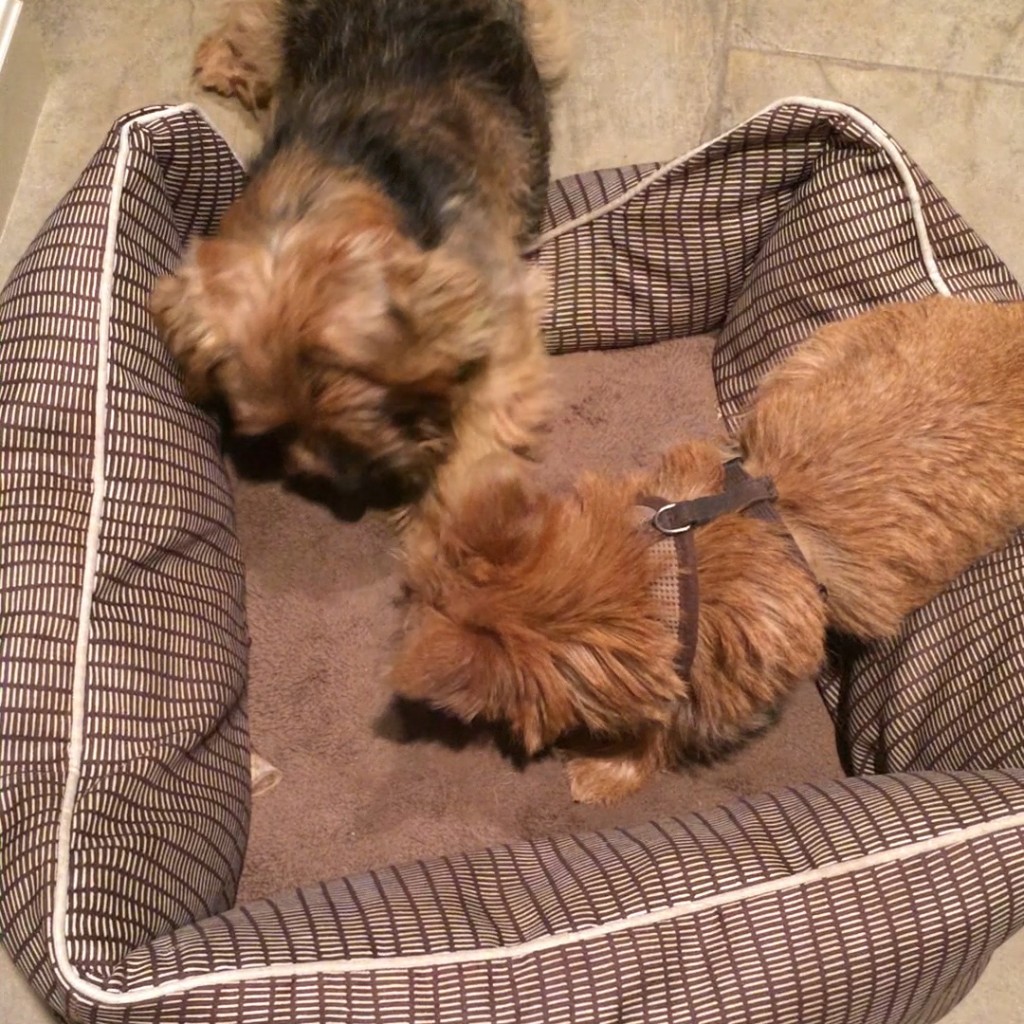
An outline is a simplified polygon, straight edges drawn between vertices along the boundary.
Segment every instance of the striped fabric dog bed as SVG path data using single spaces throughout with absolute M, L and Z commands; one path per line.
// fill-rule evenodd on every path
M 995 948 L 1024 923 L 1024 536 L 975 566 L 886 645 L 837 651 L 820 684 L 852 779 L 822 787 L 798 787 L 640 828 L 522 843 L 330 881 L 247 905 L 232 906 L 246 844 L 249 793 L 243 569 L 233 531 L 232 500 L 213 423 L 183 398 L 176 372 L 145 311 L 152 280 L 174 265 L 189 234 L 211 231 L 245 179 L 228 147 L 193 108 L 143 110 L 122 120 L 20 262 L 0 299 L 0 928 L 5 946 L 51 1005 L 71 1021 L 374 1023 L 701 1021 L 785 1024 L 844 1021 L 924 1024 L 938 1018 L 970 988 Z M 544 233 L 531 253 L 554 283 L 548 331 L 554 352 L 641 344 L 718 331 L 715 371 L 722 413 L 733 424 L 762 373 L 818 325 L 888 300 L 945 292 L 998 301 L 1022 296 L 1008 272 L 886 133 L 857 110 L 821 100 L 785 100 L 696 152 L 668 164 L 631 167 L 566 179 L 553 185 Z

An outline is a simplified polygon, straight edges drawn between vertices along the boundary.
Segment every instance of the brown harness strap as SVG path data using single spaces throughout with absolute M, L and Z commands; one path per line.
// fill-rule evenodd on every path
M 676 669 L 681 678 L 688 680 L 696 652 L 699 605 L 699 583 L 697 569 L 696 549 L 692 531 L 686 529 L 669 536 L 674 542 L 678 567 L 677 575 L 679 610 L 678 633 L 680 648 L 675 664 Z M 660 510 L 672 504 L 659 497 L 643 497 L 637 503 L 653 510 L 656 516 Z
M 724 464 L 724 490 L 720 493 L 686 501 L 665 503 L 656 513 L 651 523 L 661 532 L 667 534 L 687 532 L 693 528 L 704 525 L 725 514 L 744 511 L 758 505 L 772 502 L 777 496 L 773 482 L 768 477 L 754 478 L 748 476 L 742 466 L 740 459 L 736 458 Z
M 649 523 L 657 531 L 674 541 L 678 564 L 679 607 L 680 611 L 678 627 L 680 648 L 675 667 L 682 678 L 689 679 L 696 651 L 700 600 L 696 553 L 693 533 L 695 528 L 709 523 L 720 516 L 731 513 L 743 513 L 765 521 L 783 523 L 774 503 L 777 494 L 774 484 L 768 477 L 752 478 L 745 472 L 740 458 L 734 458 L 724 464 L 724 490 L 718 494 L 680 502 L 670 502 L 658 497 L 644 496 L 637 503 L 654 511 Z M 795 541 L 786 531 L 795 558 L 813 578 L 811 570 Z M 828 599 L 825 587 L 818 585 L 823 599 Z

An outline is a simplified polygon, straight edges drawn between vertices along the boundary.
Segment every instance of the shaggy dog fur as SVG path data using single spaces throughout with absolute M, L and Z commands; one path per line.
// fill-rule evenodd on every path
M 765 378 L 737 439 L 747 473 L 775 481 L 779 521 L 729 513 L 694 531 L 700 596 L 696 650 L 689 678 L 680 678 L 674 664 L 680 648 L 676 622 L 667 621 L 654 590 L 663 569 L 664 537 L 651 525 L 637 526 L 636 505 L 643 494 L 684 501 L 723 490 L 723 449 L 703 442 L 681 443 L 653 471 L 618 480 L 586 475 L 571 494 L 545 494 L 507 459 L 462 492 L 443 528 L 437 557 L 406 559 L 410 614 L 391 677 L 396 690 L 468 719 L 479 717 L 508 723 L 530 753 L 556 743 L 567 748 L 572 793 L 578 801 L 611 802 L 636 789 L 655 771 L 721 754 L 767 724 L 779 702 L 800 681 L 815 676 L 824 659 L 827 627 L 867 641 L 893 635 L 908 614 L 931 599 L 974 560 L 1002 545 L 1024 521 L 1024 304 L 991 305 L 937 297 L 888 307 L 823 328 Z
M 151 303 L 158 325 L 183 369 L 187 390 L 196 401 L 220 400 L 240 435 L 273 435 L 286 450 L 286 471 L 294 477 L 325 478 L 365 506 L 394 508 L 418 501 L 435 485 L 442 464 L 459 473 L 488 451 L 529 450 L 546 413 L 547 372 L 538 323 L 542 289 L 520 259 L 520 247 L 537 229 L 548 179 L 549 89 L 563 71 L 557 0 L 233 0 L 219 29 L 202 43 L 196 57 L 198 82 L 264 113 L 266 138 L 245 191 L 226 213 L 217 237 L 193 240 L 176 274 L 159 280 Z

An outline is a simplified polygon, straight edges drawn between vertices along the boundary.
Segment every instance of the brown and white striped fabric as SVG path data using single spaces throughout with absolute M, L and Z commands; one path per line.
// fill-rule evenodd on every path
M 1016 546 L 978 566 L 886 648 L 843 653 L 822 686 L 853 768 L 909 771 L 757 796 L 708 813 L 629 829 L 502 847 L 325 883 L 232 909 L 247 834 L 248 746 L 244 704 L 246 653 L 242 574 L 215 427 L 187 402 L 144 308 L 153 278 L 175 263 L 187 234 L 212 231 L 244 180 L 234 157 L 194 109 L 170 107 L 125 117 L 29 249 L 0 298 L 0 934 L 34 984 L 70 1021 L 352 1024 L 659 1021 L 924 1023 L 936 1019 L 970 987 L 995 947 L 1024 924 L 1024 685 L 1020 668 L 1021 556 Z M 947 290 L 986 299 L 1019 297 L 1015 282 L 897 146 L 863 114 L 835 104 L 801 99 L 784 102 L 680 161 L 575 177 L 553 185 L 546 231 L 533 255 L 553 277 L 552 345 L 556 351 L 637 344 L 720 330 L 716 369 L 724 414 L 733 423 L 763 371 L 819 323 L 889 299 Z

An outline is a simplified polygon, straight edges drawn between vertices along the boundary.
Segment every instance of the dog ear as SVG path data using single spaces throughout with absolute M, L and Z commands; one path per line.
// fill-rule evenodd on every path
M 320 276 L 323 311 L 320 339 L 341 364 L 362 369 L 391 386 L 414 386 L 444 392 L 481 367 L 490 350 L 499 314 L 487 280 L 480 270 L 442 250 L 424 251 L 405 238 L 382 229 L 369 229 L 347 238 L 309 271 Z
M 517 457 L 503 453 L 490 456 L 475 464 L 472 473 L 448 482 L 445 496 L 447 511 L 441 523 L 442 545 L 454 554 L 458 550 L 482 559 L 496 567 L 506 567 L 522 562 L 544 534 L 553 505 L 551 498 L 538 484 L 529 468 Z
M 408 246 L 396 251 L 386 268 L 392 307 L 391 312 L 409 326 L 411 336 L 418 346 L 448 352 L 457 344 L 459 361 L 483 357 L 495 319 L 494 298 L 490 293 L 489 282 L 480 269 L 442 249 L 425 251 Z
M 253 315 L 253 304 L 266 290 L 259 278 L 253 260 L 244 246 L 217 238 L 193 240 L 176 273 L 157 280 L 151 295 L 150 308 L 162 337 L 182 369 L 186 391 L 195 402 L 207 401 L 216 393 L 213 372 L 232 352 L 226 325 L 243 323 Z
M 209 335 L 198 311 L 192 275 L 184 267 L 176 274 L 165 276 L 157 280 L 150 297 L 150 308 L 160 336 L 175 359 L 183 375 L 185 391 L 193 401 L 202 402 L 210 399 L 209 374 L 213 361 L 205 342 Z
M 407 634 L 390 671 L 390 684 L 397 693 L 410 699 L 423 700 L 467 722 L 478 719 L 508 722 L 528 755 L 534 755 L 551 744 L 573 724 L 573 709 L 568 691 L 560 679 L 548 678 L 552 674 L 551 664 L 536 657 L 532 638 L 456 622 L 429 607 L 423 610 L 417 626 Z

